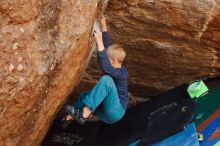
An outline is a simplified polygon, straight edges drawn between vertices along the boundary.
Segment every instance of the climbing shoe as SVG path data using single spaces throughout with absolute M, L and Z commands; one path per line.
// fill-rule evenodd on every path
M 68 114 L 72 116 L 72 118 L 76 120 L 80 125 L 84 125 L 86 121 L 86 120 L 83 116 L 83 109 L 76 108 L 73 106 L 67 105 L 66 110 L 68 113 Z

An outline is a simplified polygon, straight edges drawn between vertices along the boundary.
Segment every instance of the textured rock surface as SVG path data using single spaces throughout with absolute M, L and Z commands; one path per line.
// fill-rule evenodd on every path
M 140 96 L 151 96 L 172 88 L 180 84 L 196 79 L 206 77 L 211 77 L 220 75 L 220 46 L 220 1 L 216 0 L 195 0 L 191 1 L 187 0 L 117 0 L 111 0 L 108 6 L 106 14 L 109 22 L 109 31 L 111 35 L 112 42 L 124 45 L 127 51 L 127 57 L 125 65 L 128 67 L 129 73 L 129 79 L 130 91 L 134 94 Z M 94 78 L 96 78 L 99 73 L 96 69 L 94 57 L 87 70 L 88 74 Z
M 82 72 L 86 66 L 91 55 L 93 43 L 91 36 L 91 31 L 94 19 L 103 12 L 103 8 L 106 4 L 106 0 L 33 0 L 1 0 L 0 5 L 0 93 L 0 146 L 35 146 L 39 145 L 47 131 L 57 111 L 73 88 L 78 82 Z

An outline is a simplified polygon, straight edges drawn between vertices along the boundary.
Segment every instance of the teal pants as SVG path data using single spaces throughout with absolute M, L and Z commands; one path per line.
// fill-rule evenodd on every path
M 102 121 L 108 124 L 112 124 L 120 120 L 123 116 L 125 112 L 125 110 L 120 102 L 115 84 L 113 80 L 110 76 L 106 75 L 104 75 L 104 77 L 103 75 L 94 87 L 93 87 L 91 91 L 81 93 L 76 102 L 74 105 L 77 108 L 82 108 L 86 106 L 90 109 L 91 109 L 94 114 L 95 115 Z

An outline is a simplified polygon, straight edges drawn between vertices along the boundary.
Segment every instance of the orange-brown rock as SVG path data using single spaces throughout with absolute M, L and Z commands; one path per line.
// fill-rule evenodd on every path
M 68 95 L 79 81 L 80 77 L 90 58 L 93 48 L 93 42 L 91 32 L 94 20 L 99 18 L 108 0 L 1 0 L 0 5 L 0 93 L 0 146 L 39 146 L 58 110 L 64 103 Z
M 127 51 L 127 58 L 125 64 L 127 66 L 129 73 L 129 90 L 134 94 L 140 96 L 152 96 L 172 88 L 183 83 L 196 79 L 216 76 L 220 75 L 220 23 L 220 0 L 206 0 L 202 1 L 198 0 L 189 1 L 181 0 L 125 0 L 111 0 L 107 8 L 106 14 L 107 16 L 109 26 L 109 30 L 113 43 L 124 45 Z M 87 72 L 92 76 L 96 78 L 98 73 L 94 64 L 95 57 L 90 64 Z

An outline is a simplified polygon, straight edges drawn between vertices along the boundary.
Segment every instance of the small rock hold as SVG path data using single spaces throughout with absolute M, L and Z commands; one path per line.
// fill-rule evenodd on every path
M 24 59 L 23 58 L 19 56 L 18 59 L 19 63 L 20 62 Z
M 54 29 L 58 29 L 58 26 L 54 26 Z
M 55 67 L 52 63 L 52 67 L 51 65 L 50 70 L 53 70 Z
M 6 108 L 4 107 L 2 108 L 1 106 L 0 112 L 1 110 L 0 114 L 0 118 L 2 118 L 6 110 Z
M 18 43 L 14 43 L 12 47 L 13 50 L 16 50 L 18 47 Z
M 20 28 L 20 31 L 24 33 L 24 29 L 22 28 Z
M 14 69 L 15 68 L 13 64 L 10 64 L 9 66 L 9 70 L 11 73 Z
M 60 40 L 60 43 L 63 44 L 65 43 L 64 40 Z
M 21 64 L 19 64 L 17 68 L 18 71 L 22 71 L 23 69 L 23 65 Z
M 22 82 L 26 79 L 23 77 L 22 77 L 18 79 L 20 80 L 18 81 Z

